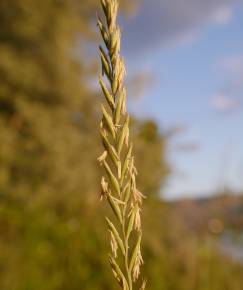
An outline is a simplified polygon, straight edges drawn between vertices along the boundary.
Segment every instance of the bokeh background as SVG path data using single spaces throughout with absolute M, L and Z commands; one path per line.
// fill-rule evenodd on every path
M 243 117 L 243 0 L 156 0 L 130 1 L 120 0 L 120 21 L 123 37 L 122 53 L 126 60 L 127 70 L 128 106 L 132 116 L 132 137 L 134 142 L 140 189 L 147 195 L 143 213 L 144 234 L 143 247 L 145 262 L 143 272 L 149 281 L 148 290 L 243 290 L 243 139 L 242 135 Z M 105 204 L 99 202 L 99 185 L 101 172 L 96 160 L 101 151 L 98 129 L 101 97 L 97 83 L 99 68 L 97 47 L 99 40 L 94 18 L 99 8 L 99 0 L 0 0 L 0 290 L 110 290 L 117 289 L 109 268 L 107 258 L 109 240 L 103 217 L 107 210 Z

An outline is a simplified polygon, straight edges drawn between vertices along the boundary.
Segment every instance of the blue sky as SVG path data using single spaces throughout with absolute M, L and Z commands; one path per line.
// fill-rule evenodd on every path
M 170 139 L 168 150 L 169 160 L 173 168 L 174 172 L 163 192 L 164 197 L 173 198 L 188 196 L 192 197 L 213 194 L 224 185 L 239 190 L 243 190 L 243 136 L 242 132 L 243 124 L 243 1 L 217 0 L 144 0 L 136 14 L 126 20 L 122 19 L 123 43 L 123 55 L 125 55 L 129 78 L 137 80 L 136 84 L 140 89 L 139 97 L 130 98 L 129 110 L 141 118 L 150 117 L 156 120 L 162 131 L 173 127 L 178 132 Z M 129 89 L 132 95 L 134 90 Z M 145 85 L 141 86 L 139 80 Z

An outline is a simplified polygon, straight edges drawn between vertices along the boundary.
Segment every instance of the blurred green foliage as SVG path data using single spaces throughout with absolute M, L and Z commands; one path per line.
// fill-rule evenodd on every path
M 0 0 L 0 290 L 76 290 L 80 289 L 105 290 L 116 289 L 107 262 L 108 237 L 103 218 L 107 209 L 99 201 L 99 186 L 100 174 L 96 159 L 101 151 L 98 129 L 100 116 L 99 109 L 99 96 L 90 86 L 94 70 L 83 57 L 87 43 L 96 39 L 94 31 L 94 13 L 98 9 L 96 0 Z M 170 170 L 166 160 L 166 140 L 152 121 L 141 121 L 133 119 L 132 134 L 135 144 L 137 164 L 140 172 L 139 179 L 140 187 L 148 196 L 144 212 L 144 250 L 146 263 L 144 269 L 149 281 L 149 290 L 242 290 L 242 266 L 232 262 L 225 268 L 224 259 L 206 246 L 203 237 L 199 239 L 187 230 L 183 223 L 170 208 L 159 200 L 158 196 L 161 188 L 165 183 Z M 215 285 L 209 286 L 208 272 L 213 262 Z M 135 9 L 129 1 L 122 1 L 123 10 Z

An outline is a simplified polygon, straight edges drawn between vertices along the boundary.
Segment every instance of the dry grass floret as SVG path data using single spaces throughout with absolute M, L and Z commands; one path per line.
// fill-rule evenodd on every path
M 140 247 L 142 234 L 140 214 L 142 202 L 144 197 L 141 192 L 137 189 L 136 180 L 137 171 L 134 162 L 132 145 L 129 139 L 129 116 L 126 110 L 126 91 L 123 84 L 125 73 L 124 61 L 120 56 L 120 42 L 121 36 L 120 29 L 116 22 L 117 17 L 118 5 L 117 0 L 100 0 L 104 15 L 105 23 L 98 16 L 97 23 L 106 48 L 99 47 L 100 55 L 102 66 L 102 76 L 100 76 L 99 82 L 106 101 L 101 107 L 103 117 L 100 126 L 100 130 L 104 151 L 98 159 L 103 166 L 106 176 L 101 178 L 101 199 L 107 199 L 114 214 L 112 222 L 107 216 L 106 220 L 111 237 L 111 252 L 109 260 L 114 276 L 123 290 L 132 290 L 140 274 L 140 268 L 143 263 Z M 143 282 L 139 290 L 144 290 L 146 282 Z

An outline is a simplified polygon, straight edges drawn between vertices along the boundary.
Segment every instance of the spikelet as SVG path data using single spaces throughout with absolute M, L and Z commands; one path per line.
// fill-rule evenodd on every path
M 137 188 L 136 180 L 137 172 L 135 165 L 133 154 L 133 147 L 129 138 L 129 116 L 126 109 L 126 90 L 123 83 L 126 72 L 124 61 L 120 56 L 121 36 L 121 31 L 116 21 L 118 9 L 118 4 L 117 0 L 100 0 L 105 19 L 105 24 L 98 15 L 97 23 L 104 43 L 104 47 L 99 46 L 99 50 L 102 69 L 102 74 L 99 79 L 99 83 L 103 94 L 105 103 L 101 107 L 102 115 L 102 120 L 100 124 L 100 132 L 104 151 L 98 159 L 99 163 L 103 166 L 106 177 L 103 176 L 101 180 L 101 199 L 107 200 L 114 214 L 113 219 L 106 218 L 110 234 L 111 252 L 109 260 L 112 271 L 116 279 L 122 290 L 134 290 L 135 283 L 139 277 L 140 273 L 140 268 L 143 263 L 143 259 L 141 253 L 141 206 L 144 196 Z M 132 236 L 136 243 L 134 248 L 130 244 L 130 240 Z M 147 282 L 143 282 L 139 290 L 144 290 Z

